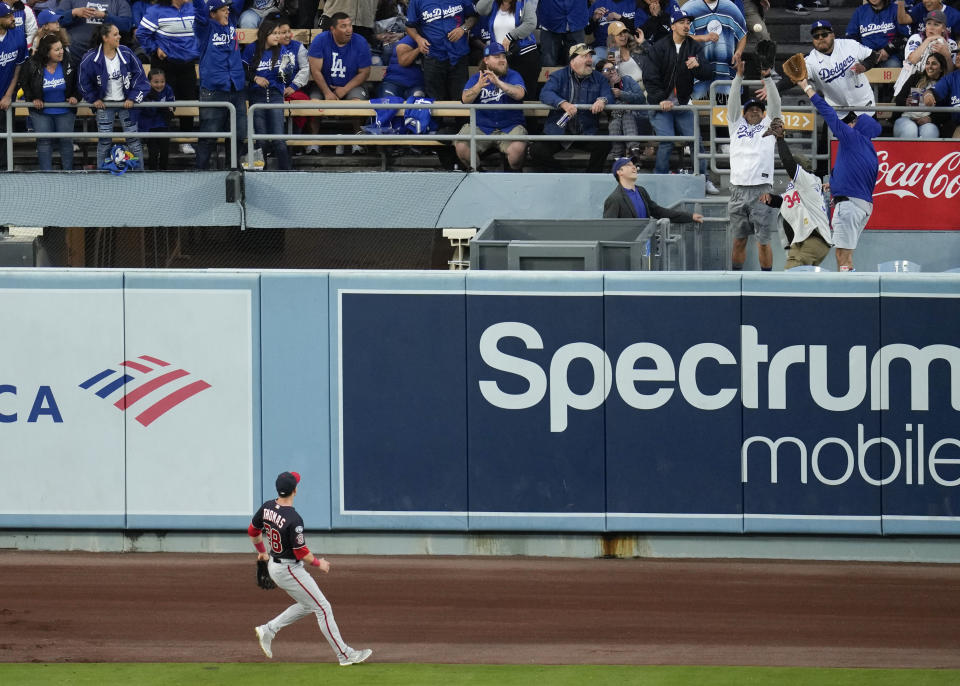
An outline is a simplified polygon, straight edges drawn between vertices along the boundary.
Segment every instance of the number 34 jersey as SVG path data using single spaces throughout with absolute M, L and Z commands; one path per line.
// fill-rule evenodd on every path
M 252 517 L 252 529 L 260 530 L 267 548 L 272 555 L 283 559 L 298 560 L 308 553 L 305 541 L 302 518 L 292 506 L 279 505 L 275 499 L 265 502 Z
M 796 176 L 788 185 L 783 194 L 783 203 L 780 209 L 782 217 L 790 224 L 794 231 L 794 244 L 806 240 L 814 231 L 818 232 L 828 244 L 833 245 L 832 235 L 821 182 L 817 177 L 798 166 Z

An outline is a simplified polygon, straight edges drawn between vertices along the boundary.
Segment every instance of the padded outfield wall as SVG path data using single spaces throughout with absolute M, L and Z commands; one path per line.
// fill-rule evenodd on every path
M 851 274 L 384 272 L 198 272 L 0 270 L 4 355 L 0 370 L 0 528 L 136 530 L 242 530 L 279 471 L 295 468 L 304 475 L 298 507 L 314 530 L 905 534 L 960 534 L 960 274 Z

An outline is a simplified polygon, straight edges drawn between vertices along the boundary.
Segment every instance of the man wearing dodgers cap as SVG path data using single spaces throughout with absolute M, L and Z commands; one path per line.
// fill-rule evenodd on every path
M 18 82 L 21 66 L 28 56 L 24 31 L 15 30 L 15 18 L 12 8 L 0 1 L 0 131 L 6 132 L 6 111 L 10 106 L 14 98 Z M 6 171 L 6 145 L 0 145 L 0 168 Z
M 477 73 L 473 74 L 467 82 L 461 96 L 462 102 L 466 104 L 476 103 L 488 105 L 501 104 L 521 104 L 526 91 L 524 82 L 519 73 L 509 68 L 503 45 L 492 40 L 485 48 Z M 476 114 L 476 124 L 479 131 L 487 135 L 501 134 L 512 135 L 527 135 L 523 110 L 517 109 L 479 109 Z M 506 157 L 510 171 L 521 172 L 526 150 L 526 142 L 521 140 L 494 142 L 496 141 L 476 141 L 478 155 L 495 144 Z M 470 167 L 470 144 L 465 141 L 458 141 L 455 145 L 457 154 L 466 169 Z M 465 124 L 460 131 L 461 135 L 470 133 L 470 124 Z
M 649 218 L 688 223 L 702 223 L 703 215 L 699 213 L 692 213 L 661 207 L 651 199 L 647 191 L 641 186 L 637 185 L 638 171 L 635 158 L 620 157 L 614 161 L 611 170 L 619 185 L 604 201 L 603 218 L 631 218 L 644 219 Z

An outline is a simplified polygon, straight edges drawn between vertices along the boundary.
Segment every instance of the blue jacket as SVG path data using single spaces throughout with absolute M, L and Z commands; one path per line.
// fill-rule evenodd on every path
M 615 99 L 611 88 L 607 80 L 601 73 L 594 71 L 582 79 L 575 77 L 570 67 L 564 67 L 551 73 L 541 92 L 541 102 L 555 109 L 548 117 L 543 129 L 544 135 L 562 135 L 566 133 L 588 135 L 595 135 L 598 130 L 598 117 L 586 109 L 580 109 L 574 120 L 564 128 L 558 125 L 557 121 L 564 113 L 558 106 L 565 101 L 578 105 L 583 104 L 591 105 L 600 97 L 606 98 L 608 103 L 613 103 Z
M 164 130 L 169 128 L 169 124 L 172 114 L 168 108 L 162 107 L 148 108 L 139 109 L 139 117 L 138 128 L 142 131 Z M 175 98 L 171 85 L 166 85 L 163 90 L 159 93 L 151 88 L 144 97 L 144 102 L 169 102 L 173 107 Z
M 170 5 L 152 5 L 148 6 L 136 30 L 136 37 L 145 51 L 150 55 L 155 54 L 158 48 L 162 49 L 169 59 L 186 62 L 196 60 L 199 55 L 197 39 L 193 29 L 195 12 L 194 7 L 191 3 L 185 3 L 178 9 Z
M 246 68 L 249 79 L 248 84 L 248 94 L 252 99 L 256 94 L 270 96 L 264 92 L 272 89 L 282 94 L 287 86 L 292 86 L 293 79 L 296 74 L 296 53 L 291 50 L 289 46 L 279 46 L 276 60 L 273 59 L 273 51 L 269 49 L 265 50 L 257 64 L 253 64 L 256 48 L 256 43 L 250 43 L 242 51 L 243 62 Z M 255 83 L 254 79 L 257 75 L 268 80 L 269 85 L 266 89 Z
M 878 157 L 872 139 L 881 133 L 881 125 L 869 115 L 859 115 L 853 128 L 842 122 L 833 108 L 819 94 L 815 94 L 809 99 L 821 115 L 838 141 L 837 154 L 830 180 L 831 195 L 857 198 L 872 203 L 878 171 Z
M 199 84 L 201 88 L 213 91 L 245 91 L 246 81 L 237 33 L 236 19 L 243 6 L 243 0 L 233 0 L 228 26 L 222 26 L 211 21 L 207 4 L 202 0 L 193 0 L 195 14 L 194 29 L 198 43 L 199 57 Z
M 565 33 L 583 30 L 587 25 L 590 18 L 590 12 L 587 0 L 541 0 L 537 8 L 538 27 L 554 33 Z
M 102 46 L 88 51 L 82 59 L 79 70 L 78 87 L 84 101 L 91 103 L 105 98 L 108 84 L 107 67 Z M 120 63 L 124 97 L 136 103 L 141 103 L 150 87 L 140 62 L 129 48 L 121 44 L 117 50 Z M 136 109 L 133 115 L 138 115 Z
M 897 4 L 891 2 L 883 9 L 878 12 L 869 4 L 860 5 L 855 11 L 846 29 L 846 37 L 857 41 L 873 50 L 886 49 L 889 54 L 900 51 L 906 38 L 909 34 L 909 27 L 897 23 L 898 8 Z

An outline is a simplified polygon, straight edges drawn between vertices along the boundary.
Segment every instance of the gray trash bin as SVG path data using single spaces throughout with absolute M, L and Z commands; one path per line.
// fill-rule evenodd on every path
M 470 243 L 470 269 L 591 271 L 589 270 L 619 270 L 628 271 L 661 269 L 663 231 L 655 220 L 615 219 L 573 220 L 513 220 L 493 219 L 483 226 Z

